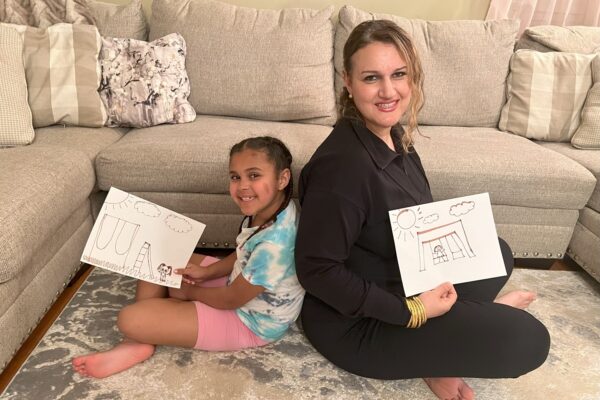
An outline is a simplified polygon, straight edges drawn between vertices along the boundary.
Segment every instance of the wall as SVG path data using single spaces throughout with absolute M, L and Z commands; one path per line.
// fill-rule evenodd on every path
M 286 0 L 226 0 L 227 3 L 249 7 L 275 9 L 296 7 L 320 9 L 330 4 L 335 5 L 337 9 L 346 4 L 365 10 L 392 14 L 410 18 L 417 18 L 431 20 L 484 19 L 491 0 L 422 0 L 418 1 L 410 0 Z M 151 0 L 143 0 L 145 10 L 150 16 Z M 130 0 L 101 0 L 101 1 L 121 4 L 128 3 Z

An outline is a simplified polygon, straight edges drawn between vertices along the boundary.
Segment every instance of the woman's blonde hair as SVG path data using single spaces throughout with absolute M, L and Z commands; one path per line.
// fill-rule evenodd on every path
M 396 47 L 400 55 L 407 65 L 407 74 L 411 91 L 411 98 L 408 109 L 407 125 L 402 136 L 402 146 L 407 153 L 414 142 L 414 132 L 418 130 L 417 114 L 422 107 L 424 101 L 423 88 L 423 73 L 420 60 L 414 44 L 406 32 L 391 20 L 370 20 L 357 25 L 348 37 L 343 50 L 343 60 L 345 72 L 349 77 L 352 69 L 351 57 L 360 49 L 372 43 L 378 42 L 392 44 Z M 339 117 L 358 119 L 364 122 L 364 118 L 357 108 L 346 87 L 344 87 L 340 96 Z

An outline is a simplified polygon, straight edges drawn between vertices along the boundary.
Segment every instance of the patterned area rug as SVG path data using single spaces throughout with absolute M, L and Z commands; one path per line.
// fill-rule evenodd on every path
M 4 393 L 1 399 L 239 399 L 431 399 L 432 395 L 421 380 L 382 381 L 355 376 L 338 369 L 318 354 L 296 328 L 278 342 L 262 348 L 237 352 L 213 353 L 169 347 L 159 347 L 151 359 L 123 373 L 101 380 L 82 378 L 72 372 L 70 361 L 72 357 L 94 351 L 107 349 L 118 342 L 120 337 L 115 327 L 116 316 L 121 307 L 133 299 L 135 284 L 133 279 L 96 268 L 64 311 L 47 333 Z M 516 269 L 506 289 L 523 288 L 538 291 L 538 298 L 529 311 L 543 321 L 550 330 L 552 341 L 550 357 L 541 368 L 520 378 L 499 380 L 467 379 L 477 394 L 477 399 L 534 399 L 591 400 L 600 398 L 600 285 L 582 272 Z

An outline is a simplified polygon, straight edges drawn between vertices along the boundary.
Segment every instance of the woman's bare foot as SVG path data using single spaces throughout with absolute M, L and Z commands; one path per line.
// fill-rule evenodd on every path
M 473 389 L 461 378 L 424 378 L 424 380 L 431 390 L 439 399 L 448 400 L 471 400 L 475 398 Z
M 517 308 L 522 309 L 526 309 L 537 297 L 536 293 L 522 290 L 516 290 L 507 293 L 497 298 L 494 302 L 511 306 Z
M 130 341 L 124 341 L 112 349 L 104 352 L 93 353 L 75 358 L 72 361 L 73 368 L 81 375 L 87 377 L 104 378 L 127 369 L 148 359 L 154 352 L 154 345 L 146 344 Z

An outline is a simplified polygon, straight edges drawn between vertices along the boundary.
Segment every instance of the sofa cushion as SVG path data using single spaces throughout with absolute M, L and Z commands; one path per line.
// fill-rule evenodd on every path
M 517 43 L 516 49 L 525 49 L 529 48 L 533 50 L 546 51 L 553 51 L 579 53 L 588 54 L 600 52 L 600 27 L 582 26 L 567 26 L 545 25 L 540 25 L 527 28 Z
M 102 83 L 99 92 L 108 114 L 107 126 L 147 127 L 165 123 L 184 123 L 193 121 L 197 114 L 188 101 L 190 86 L 185 66 L 186 44 L 182 36 L 176 32 L 149 42 L 139 40 L 116 38 L 102 38 L 103 46 L 99 56 L 102 69 Z
M 72 151 L 79 151 L 85 154 L 93 163 L 96 157 L 99 152 L 117 141 L 127 132 L 128 128 L 110 128 L 106 127 L 98 128 L 74 127 L 56 125 L 48 127 L 35 129 L 36 137 L 33 146 L 54 146 Z
M 127 4 L 116 4 L 97 1 L 88 1 L 88 6 L 95 20 L 97 28 L 102 36 L 120 38 L 130 38 L 138 40 L 146 40 L 148 33 L 148 27 L 141 0 L 132 0 Z
M 333 89 L 333 26 L 330 18 L 333 11 L 332 6 L 320 11 L 297 8 L 278 10 L 264 10 L 237 6 L 210 0 L 154 0 L 150 31 L 150 40 L 172 33 L 175 28 L 186 40 L 188 51 L 187 65 L 191 86 L 190 102 L 199 114 L 222 115 L 278 121 L 299 121 L 332 124 L 335 120 L 335 101 Z
M 580 211 L 580 215 L 579 222 L 588 229 L 596 236 L 600 239 L 600 213 L 597 212 L 587 207 L 586 207 Z
M 434 200 L 439 200 L 489 191 L 492 204 L 519 206 L 537 208 L 553 208 L 577 210 L 583 208 L 591 194 L 596 183 L 593 175 L 584 167 L 571 159 L 539 145 L 527 139 L 489 128 L 420 127 L 421 132 L 430 138 L 417 135 L 415 146 L 420 155 L 432 189 Z
M 589 90 L 592 85 L 592 66 L 593 55 L 555 52 L 543 53 L 530 50 L 517 50 L 510 61 L 510 72 L 507 82 L 507 102 L 502 109 L 499 129 L 530 138 L 548 141 L 569 141 L 578 127 L 582 108 Z
M 228 194 L 228 158 L 230 148 L 236 143 L 247 137 L 267 135 L 279 138 L 289 147 L 294 159 L 292 170 L 296 183 L 301 169 L 319 145 L 331 131 L 331 127 L 327 126 L 250 120 L 224 117 L 198 116 L 194 122 L 187 124 L 152 127 L 132 130 L 116 143 L 100 152 L 96 159 L 96 169 L 99 188 L 107 191 L 112 185 L 127 192 L 170 192 L 220 194 Z
M 42 127 L 59 123 L 64 124 L 94 127 L 102 126 L 106 118 L 106 114 L 97 90 L 100 83 L 101 73 L 98 61 L 98 56 L 101 45 L 101 38 L 95 26 L 60 23 L 44 29 L 7 24 L 18 31 L 24 37 L 24 62 L 29 96 L 28 100 L 32 113 L 34 127 Z
M 28 146 L 2 150 L 0 161 L 0 192 L 2 197 L 0 211 L 0 262 L 0 283 L 9 280 L 28 264 L 35 255 L 38 247 L 61 226 L 82 203 L 86 201 L 94 185 L 94 173 L 92 164 L 85 154 L 79 151 L 53 146 Z
M 598 151 L 594 150 L 585 150 L 573 148 L 573 147 L 566 143 L 557 143 L 537 142 L 541 145 L 546 148 L 557 152 L 575 161 L 583 166 L 592 173 L 596 180 L 595 187 L 592 194 L 587 202 L 587 206 L 600 213 L 600 155 Z
M 31 113 L 27 99 L 27 85 L 22 61 L 23 41 L 19 33 L 9 27 L 0 25 L 0 53 L 2 57 L 0 61 L 0 112 L 0 146 L 12 146 L 29 144 L 34 138 Z
M 352 29 L 361 22 L 372 19 L 390 19 L 396 23 L 412 37 L 423 64 L 425 104 L 419 115 L 419 123 L 427 125 L 474 126 L 496 127 L 505 101 L 505 82 L 518 28 L 518 22 L 509 20 L 487 21 L 427 21 L 390 15 L 366 12 L 350 6 L 345 6 L 340 9 L 335 39 L 336 93 L 340 93 L 343 86 L 343 47 Z
M 571 139 L 571 144 L 576 147 L 582 149 L 600 149 L 600 55 L 597 55 L 592 62 L 592 69 L 593 85 L 587 95 L 581 114 L 581 123 Z
M 0 20 L 8 23 L 33 26 L 43 28 L 62 22 L 77 24 L 94 24 L 94 19 L 88 7 L 86 0 L 14 0 L 12 1 L 2 1 L 0 9 Z

